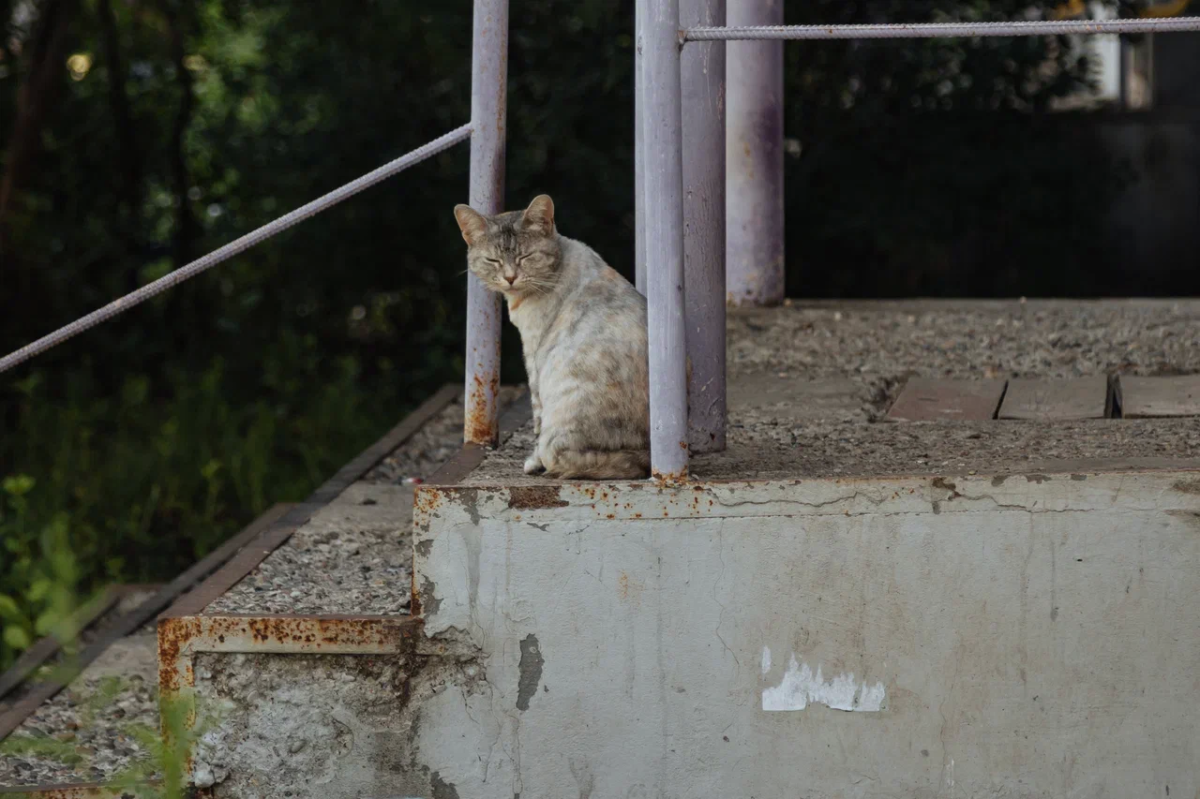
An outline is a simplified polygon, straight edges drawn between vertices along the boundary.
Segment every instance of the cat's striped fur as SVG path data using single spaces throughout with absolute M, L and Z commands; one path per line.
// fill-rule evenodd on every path
M 468 267 L 489 288 L 504 294 L 512 321 L 520 331 L 533 404 L 536 449 L 525 462 L 525 473 L 564 478 L 633 478 L 649 474 L 649 425 L 646 302 L 636 289 L 587 245 L 557 234 L 552 199 L 542 194 L 525 210 L 486 217 L 461 204 L 454 211 L 468 247 Z

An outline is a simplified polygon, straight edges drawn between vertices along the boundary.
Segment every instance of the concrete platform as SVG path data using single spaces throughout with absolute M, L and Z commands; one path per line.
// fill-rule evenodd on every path
M 477 668 L 446 674 L 451 686 L 424 701 L 411 740 L 412 762 L 436 779 L 421 796 L 766 797 L 1192 797 L 1200 792 L 1200 628 L 1200 418 L 889 422 L 886 413 L 908 377 L 1003 380 L 1200 373 L 1200 303 L 1131 301 L 1112 303 L 815 303 L 734 315 L 730 322 L 730 449 L 693 459 L 693 479 L 686 484 L 553 482 L 519 473 L 531 436 L 519 432 L 458 485 L 420 486 L 414 512 L 415 582 L 424 623 L 417 651 L 438 651 Z
M 519 472 L 532 438 L 516 390 L 499 450 L 461 449 L 454 387 L 351 464 L 163 617 L 158 628 L 160 690 L 192 702 L 197 740 L 190 766 L 194 784 L 217 797 L 646 797 L 1051 797 L 1197 795 L 1200 725 L 1190 710 L 1199 698 L 1200 636 L 1191 620 L 1200 587 L 1200 418 L 1124 419 L 1111 403 L 1122 378 L 1200 373 L 1200 302 L 814 303 L 732 315 L 730 322 L 730 450 L 696 458 L 687 484 L 555 482 Z M 1023 400 L 1038 419 L 890 422 L 887 414 L 911 378 L 1046 382 L 1085 385 L 1082 419 L 1048 419 L 1042 399 Z M 1106 392 L 1096 419 L 1096 386 Z
M 785 308 L 731 312 L 728 326 L 729 444 L 725 452 L 693 456 L 691 474 L 705 481 L 924 474 L 935 475 L 945 470 L 1008 472 L 1057 468 L 1071 461 L 1093 462 L 1096 469 L 1200 457 L 1200 417 L 1046 422 L 1008 420 L 945 424 L 879 424 L 909 377 L 974 379 L 1053 378 L 1117 375 L 1149 376 L 1200 373 L 1200 301 L 1084 301 L 937 301 L 834 303 L 795 303 Z M 533 442 L 526 428 L 464 481 L 472 485 L 536 485 L 548 481 L 524 476 L 520 468 Z

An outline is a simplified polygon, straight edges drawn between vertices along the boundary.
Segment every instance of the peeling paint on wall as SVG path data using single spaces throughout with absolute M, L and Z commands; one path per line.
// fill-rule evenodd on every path
M 788 667 L 779 685 L 762 689 L 762 710 L 767 711 L 794 711 L 803 710 L 811 704 L 822 704 L 832 709 L 856 712 L 880 712 L 887 692 L 882 682 L 869 685 L 865 682 L 858 684 L 853 673 L 836 675 L 826 683 L 819 664 L 815 674 L 808 664 L 800 664 L 793 653 L 789 660 Z M 769 648 L 764 647 L 762 661 L 764 675 L 770 670 L 771 658 Z

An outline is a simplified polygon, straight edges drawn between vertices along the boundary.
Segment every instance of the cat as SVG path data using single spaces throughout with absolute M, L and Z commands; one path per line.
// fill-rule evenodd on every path
M 524 210 L 487 217 L 462 204 L 453 209 L 468 249 L 468 267 L 488 289 L 501 293 L 507 301 L 510 319 L 520 332 L 532 401 L 535 448 L 523 466 L 525 473 L 565 479 L 646 478 L 649 470 L 649 387 L 647 341 L 647 308 L 645 298 L 589 246 L 556 233 L 554 204 L 549 196 L 540 195 Z

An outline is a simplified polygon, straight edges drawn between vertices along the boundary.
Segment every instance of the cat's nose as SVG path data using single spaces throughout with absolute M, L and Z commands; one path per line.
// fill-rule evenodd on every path
M 505 274 L 504 278 L 511 287 L 515 282 L 518 276 L 514 275 L 510 276 L 506 275 Z

